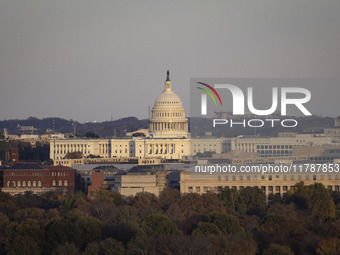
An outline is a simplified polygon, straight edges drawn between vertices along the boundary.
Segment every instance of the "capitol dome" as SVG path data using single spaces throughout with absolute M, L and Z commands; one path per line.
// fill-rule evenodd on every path
M 185 115 L 185 110 L 182 104 L 181 100 L 177 94 L 173 92 L 169 75 L 169 70 L 167 73 L 167 78 L 165 82 L 165 88 L 161 95 L 156 99 L 155 104 L 152 110 L 152 117 L 150 120 L 150 133 L 152 137 L 173 138 L 177 138 L 188 137 L 188 121 Z

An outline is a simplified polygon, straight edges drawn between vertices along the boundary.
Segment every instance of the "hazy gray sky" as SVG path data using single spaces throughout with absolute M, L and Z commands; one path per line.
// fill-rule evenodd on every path
M 0 0 L 0 119 L 25 118 L 31 116 L 40 117 L 60 117 L 82 121 L 101 121 L 130 116 L 148 118 L 148 105 L 153 106 L 155 98 L 163 91 L 166 70 L 170 69 L 174 89 L 181 98 L 185 107 L 189 108 L 189 90 L 190 78 L 231 77 L 339 77 L 340 65 L 340 1 L 298 0 L 238 1 L 143 1 L 33 0 Z M 325 98 L 325 104 L 320 106 L 318 114 L 329 115 L 340 115 L 339 100 L 340 86 L 319 89 L 320 98 Z M 333 102 L 331 108 L 326 102 Z

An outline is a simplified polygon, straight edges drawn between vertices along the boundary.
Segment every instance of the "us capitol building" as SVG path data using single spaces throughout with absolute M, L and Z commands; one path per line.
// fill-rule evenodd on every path
M 274 162 L 282 159 L 297 160 L 332 160 L 340 157 L 331 152 L 329 157 L 325 157 L 326 152 L 319 152 L 317 157 L 307 152 L 307 148 L 314 150 L 318 148 L 324 148 L 324 150 L 334 150 L 330 148 L 326 149 L 325 145 L 338 147 L 340 143 L 340 137 L 326 132 L 320 135 L 310 134 L 299 134 L 290 132 L 280 133 L 275 137 L 254 137 L 244 136 L 228 138 L 224 137 L 205 136 L 198 138 L 191 138 L 188 128 L 188 120 L 185 116 L 185 110 L 179 97 L 173 90 L 168 71 L 164 90 L 155 101 L 148 130 L 137 130 L 136 133 L 144 132 L 145 136 L 108 139 L 86 139 L 82 138 L 60 139 L 50 139 L 50 158 L 54 160 L 54 164 L 70 166 L 74 164 L 129 161 L 131 159 L 137 160 L 141 164 L 156 164 L 164 160 L 189 160 L 190 156 L 194 156 L 198 153 L 212 152 L 215 158 L 226 158 L 232 163 L 253 163 Z M 66 156 L 70 153 L 78 153 L 82 154 L 83 159 L 67 159 Z M 87 159 L 91 155 L 95 155 L 97 159 Z M 324 157 L 319 159 L 320 155 Z
M 54 160 L 56 164 L 66 164 L 63 161 L 68 153 L 77 152 L 81 153 L 83 157 L 87 157 L 92 154 L 104 158 L 131 158 L 146 159 L 151 158 L 174 159 L 176 160 L 189 158 L 190 152 L 190 134 L 188 131 L 188 120 L 185 116 L 185 110 L 179 97 L 173 90 L 168 71 L 164 91 L 158 97 L 155 102 L 152 112 L 152 117 L 150 120 L 149 130 L 146 132 L 145 137 L 133 137 L 126 139 L 123 138 L 117 139 L 57 139 L 51 140 L 50 147 L 50 158 Z

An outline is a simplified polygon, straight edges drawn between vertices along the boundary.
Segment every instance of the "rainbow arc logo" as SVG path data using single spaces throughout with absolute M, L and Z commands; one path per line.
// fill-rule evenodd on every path
M 197 83 L 206 87 L 210 89 L 217 97 L 222 107 L 222 102 L 220 96 L 215 89 L 211 86 L 205 83 L 199 82 L 197 82 Z M 214 97 L 210 91 L 204 88 L 198 87 L 195 88 L 202 90 L 208 94 L 212 99 L 214 102 L 216 106 L 217 104 L 217 103 Z

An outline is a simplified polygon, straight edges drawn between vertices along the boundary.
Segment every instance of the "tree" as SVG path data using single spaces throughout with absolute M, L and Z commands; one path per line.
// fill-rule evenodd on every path
M 28 218 L 38 220 L 36 221 L 41 222 L 44 220 L 45 216 L 45 210 L 34 207 L 29 207 L 31 208 L 26 208 L 18 210 L 14 215 L 13 217 L 15 221 L 20 222 L 21 222 Z
M 137 225 L 129 223 L 121 223 L 117 224 L 107 224 L 103 227 L 102 232 L 102 238 L 109 238 L 109 237 L 113 238 L 118 241 L 121 241 L 125 245 L 136 236 L 136 234 L 139 228 Z
M 52 255 L 78 255 L 80 254 L 80 250 L 77 248 L 75 244 L 71 243 L 66 243 L 59 245 L 54 251 L 53 249 Z
M 293 202 L 298 206 L 301 208 L 306 209 L 309 207 L 310 200 L 313 193 L 313 190 L 309 187 L 304 185 L 304 182 L 300 182 L 296 184 L 295 187 L 288 192 L 288 197 L 287 201 L 289 202 Z
M 234 213 L 244 214 L 246 211 L 246 205 L 244 199 L 240 196 L 238 191 L 233 189 L 225 188 L 218 194 L 219 199 L 223 202 L 223 203 L 227 210 L 227 212 Z
M 64 159 L 81 159 L 83 158 L 83 154 L 80 152 L 71 152 L 67 153 L 64 157 Z
M 213 247 L 205 237 L 198 236 L 178 235 L 173 235 L 164 237 L 157 239 L 154 244 L 150 249 L 149 254 L 157 254 L 162 255 L 171 254 L 204 255 L 212 255 L 211 251 Z
M 99 246 L 97 242 L 92 242 L 94 243 L 89 243 L 86 247 L 86 248 L 82 254 L 83 255 L 98 255 L 99 253 Z
M 49 166 L 53 166 L 54 164 L 54 160 L 50 158 L 50 159 L 47 160 L 46 164 Z
M 74 224 L 71 219 L 57 218 L 49 223 L 46 227 L 46 242 L 47 250 L 52 251 L 58 247 L 58 245 L 63 244 L 67 242 L 77 244 L 75 245 L 80 245 L 81 241 L 80 238 L 81 234 L 82 234 L 80 229 L 74 225 Z
M 0 243 L 2 242 L 5 232 L 6 227 L 9 223 L 9 218 L 4 214 L 0 212 Z
M 176 202 L 180 199 L 180 192 L 178 189 L 174 189 L 166 188 L 159 194 L 158 201 L 159 207 L 164 211 L 166 211 L 170 206 L 172 204 Z
M 5 248 L 7 252 L 6 254 L 11 255 L 15 255 L 19 254 L 26 255 L 37 255 L 42 254 L 41 251 L 41 247 L 39 247 L 39 242 L 33 238 L 29 236 L 23 235 L 18 235 L 14 237 L 13 242 L 12 244 L 6 244 Z
M 94 139 L 100 138 L 100 136 L 96 134 L 92 131 L 90 131 L 86 133 L 85 136 L 87 138 L 96 138 Z
M 287 229 L 289 226 L 289 224 L 284 216 L 280 215 L 275 215 L 271 214 L 273 215 L 267 215 L 263 218 L 260 229 L 263 231 L 268 232 L 280 231 L 281 232 L 287 231 Z
M 207 215 L 213 212 L 225 212 L 225 209 L 221 200 L 219 200 L 217 195 L 213 193 L 207 193 L 200 195 L 196 193 L 190 193 L 185 195 L 180 199 L 178 203 L 182 211 L 184 217 L 189 217 L 195 215 Z
M 159 215 L 151 215 L 146 218 L 143 224 L 143 229 L 147 236 L 152 237 L 160 237 L 168 235 L 180 233 L 177 227 L 170 219 L 165 216 Z
M 28 219 L 20 223 L 14 222 L 10 223 L 6 228 L 6 235 L 5 248 L 8 254 L 31 254 L 36 255 L 41 254 L 44 236 L 44 232 L 36 220 Z
M 78 241 L 79 239 L 78 246 L 79 248 L 84 249 L 88 243 L 94 242 L 95 241 L 99 241 L 101 238 L 103 226 L 103 223 L 97 219 L 93 217 L 89 216 L 80 216 L 74 223 L 74 227 L 79 230 L 80 235 Z
M 312 184 L 308 186 L 312 191 L 313 194 L 318 193 L 318 192 L 329 193 L 328 189 L 321 183 L 316 183 Z
M 266 198 L 265 194 L 262 190 L 257 187 L 246 187 L 240 192 L 240 196 L 242 197 L 246 204 L 247 208 L 247 213 L 250 214 L 255 214 L 260 216 L 264 214 L 266 207 Z
M 315 250 L 317 255 L 336 255 L 340 254 L 340 240 L 337 238 L 330 238 L 328 239 L 324 239 L 319 242 Z
M 192 235 L 207 236 L 214 234 L 221 234 L 221 232 L 217 225 L 209 222 L 200 222 L 197 226 L 197 227 L 192 233 Z
M 321 222 L 327 219 L 331 219 L 335 217 L 335 208 L 333 200 L 329 193 L 321 192 L 316 192 L 312 197 L 311 203 L 310 207 L 312 211 L 312 215 L 316 216 L 319 220 Z
M 124 255 L 125 253 L 125 249 L 122 243 L 112 238 L 107 238 L 99 243 L 99 255 Z
M 268 248 L 264 250 L 262 254 L 265 255 L 294 255 L 294 253 L 289 247 L 284 245 L 280 245 L 272 243 Z
M 216 225 L 223 234 L 243 234 L 244 232 L 244 230 L 240 225 L 237 219 L 234 217 L 225 213 L 213 213 L 209 215 L 209 222 L 210 222 Z
M 117 206 L 124 204 L 124 200 L 121 194 L 117 192 L 113 192 L 105 189 L 101 187 L 99 191 L 95 193 L 95 197 L 94 201 L 97 200 L 105 202 L 116 205 Z
M 139 207 L 149 206 L 155 203 L 156 203 L 157 199 L 155 195 L 151 193 L 145 192 L 139 192 L 134 196 L 130 196 L 128 199 L 127 203 L 134 206 Z
M 257 247 L 255 241 L 250 238 L 244 238 L 243 236 L 230 234 L 228 235 L 209 235 L 208 240 L 211 245 L 211 254 L 232 255 L 255 255 L 257 250 Z
M 39 207 L 40 205 L 39 197 L 31 191 L 26 191 L 22 194 L 20 194 L 16 196 L 17 204 L 22 208 L 35 207 Z

